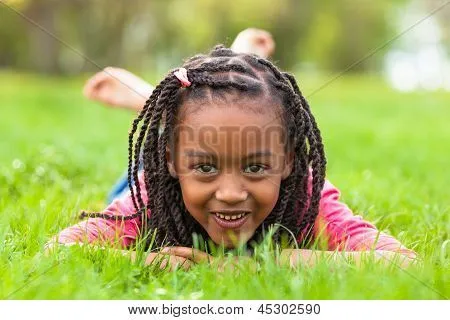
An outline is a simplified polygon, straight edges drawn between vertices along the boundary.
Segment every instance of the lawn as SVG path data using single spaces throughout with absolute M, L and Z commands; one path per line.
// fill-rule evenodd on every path
M 108 190 L 125 168 L 127 155 L 127 134 L 132 115 L 124 111 L 113 111 L 86 100 L 81 95 L 83 78 L 63 79 L 4 72 L 0 74 L 0 228 L 0 298 L 7 299 L 444 299 L 450 297 L 449 185 L 450 179 L 450 93 L 440 92 L 397 93 L 376 78 L 357 76 L 342 78 L 311 96 L 309 100 L 323 135 L 328 159 L 328 177 L 342 192 L 342 198 L 353 210 L 418 252 L 423 260 L 421 267 L 402 270 L 394 266 L 385 267 L 368 264 L 360 268 L 348 264 L 330 265 L 325 261 L 314 268 L 303 267 L 293 271 L 277 266 L 268 259 L 262 259 L 261 269 L 256 272 L 244 266 L 239 273 L 230 271 L 220 273 L 206 265 L 198 265 L 188 272 L 180 271 L 169 273 L 143 267 L 107 251 L 94 251 L 84 248 L 61 248 L 49 256 L 42 255 L 44 242 L 63 228 L 76 222 L 81 209 L 102 210 Z M 300 86 L 307 96 L 325 80 L 299 75 Z

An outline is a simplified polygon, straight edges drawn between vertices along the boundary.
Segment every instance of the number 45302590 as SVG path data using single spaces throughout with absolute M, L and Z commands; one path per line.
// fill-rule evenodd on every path
M 320 314 L 320 304 L 261 304 L 256 312 L 263 314 Z

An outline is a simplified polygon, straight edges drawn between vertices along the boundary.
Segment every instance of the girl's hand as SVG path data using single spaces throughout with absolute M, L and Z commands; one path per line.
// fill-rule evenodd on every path
M 217 258 L 197 249 L 185 247 L 167 247 L 160 251 L 161 253 L 169 255 L 173 255 L 179 258 L 182 257 L 192 262 L 197 264 L 202 263 L 208 263 L 214 266 L 217 266 L 219 272 L 222 272 L 226 270 L 234 270 L 245 264 L 251 264 L 254 271 L 256 272 L 257 266 L 254 260 L 249 257 L 241 256 Z
M 169 255 L 156 252 L 152 252 L 147 255 L 145 262 L 145 265 L 159 264 L 160 268 L 169 271 L 173 271 L 179 268 L 181 268 L 187 271 L 192 266 L 193 262 L 185 257 L 169 254 Z M 134 261 L 134 257 L 130 258 Z
M 121 68 L 107 67 L 102 71 L 97 73 L 88 80 L 85 85 L 83 91 L 84 95 L 89 99 L 100 102 L 108 106 L 117 107 L 140 111 L 153 90 L 153 87 L 143 80 L 130 72 Z
M 311 259 L 314 251 L 310 250 L 296 249 L 283 249 L 278 259 L 278 265 L 288 266 L 292 268 L 295 268 L 301 265 L 313 265 L 313 261 Z

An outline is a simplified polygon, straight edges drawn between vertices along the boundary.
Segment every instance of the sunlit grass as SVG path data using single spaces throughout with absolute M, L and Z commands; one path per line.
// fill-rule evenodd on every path
M 220 273 L 206 265 L 198 265 L 188 272 L 169 273 L 131 263 L 126 258 L 108 251 L 88 251 L 84 248 L 61 248 L 49 256 L 42 255 L 44 243 L 61 229 L 74 223 L 81 209 L 102 210 L 107 191 L 126 166 L 127 133 L 132 115 L 122 111 L 112 111 L 85 100 L 81 95 L 82 81 L 46 78 L 5 73 L 0 75 L 0 263 L 0 298 L 20 299 L 236 299 L 439 299 L 450 296 L 449 191 L 450 173 L 447 169 L 449 158 L 450 124 L 450 94 L 444 92 L 400 94 L 389 89 L 376 79 L 356 77 L 340 79 L 309 99 L 323 134 L 328 158 L 328 178 L 341 189 L 344 200 L 353 210 L 417 251 L 423 259 L 423 267 L 403 271 L 395 267 L 366 266 L 359 268 L 347 264 L 331 265 L 325 261 L 314 268 L 303 267 L 293 271 L 278 266 L 269 259 L 263 259 L 258 272 L 244 266 L 237 272 L 228 271 Z M 323 80 L 300 75 L 299 81 L 306 95 L 318 87 Z

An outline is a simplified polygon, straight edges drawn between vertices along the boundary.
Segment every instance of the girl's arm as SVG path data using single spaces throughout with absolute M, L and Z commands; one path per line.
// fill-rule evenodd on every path
M 163 251 L 150 252 L 146 254 L 145 258 L 138 258 L 138 252 L 130 250 L 113 249 L 109 248 L 110 252 L 117 253 L 130 259 L 132 263 L 141 262 L 145 265 L 149 265 L 156 264 L 162 269 L 166 270 L 171 271 L 181 268 L 187 270 L 193 265 L 193 261 L 186 258 L 182 256 L 178 256 L 174 254 L 168 254 L 166 249 L 165 251 L 163 247 Z M 55 243 L 50 242 L 46 244 L 44 252 L 45 255 L 49 255 L 54 248 L 55 247 Z M 70 242 L 68 243 L 61 243 L 60 245 L 68 246 L 78 245 L 83 247 L 84 243 Z M 106 248 L 94 245 L 90 245 L 90 249 L 97 250 L 103 250 Z
M 66 244 L 71 243 L 96 243 L 100 244 L 105 243 L 116 244 L 121 247 L 128 247 L 135 242 L 139 232 L 141 224 L 139 218 L 127 220 L 122 220 L 121 217 L 125 216 L 129 216 L 135 213 L 135 209 L 132 201 L 130 191 L 128 193 L 113 201 L 102 213 L 112 216 L 116 216 L 119 218 L 115 220 L 100 218 L 89 218 L 63 230 L 57 235 L 51 239 L 47 246 L 56 243 Z M 139 181 L 141 185 L 141 194 L 144 202 L 148 201 L 146 191 L 143 185 L 143 172 L 139 177 Z
M 355 216 L 349 208 L 343 203 L 339 201 L 341 192 L 328 181 L 326 181 L 323 188 L 319 205 L 319 213 L 314 226 L 314 238 L 319 246 L 324 247 L 325 251 L 303 250 L 284 250 L 282 256 L 291 264 L 305 263 L 309 265 L 314 265 L 321 259 L 325 257 L 335 260 L 352 260 L 358 264 L 366 257 L 372 253 L 373 258 L 379 261 L 386 262 L 399 262 L 402 266 L 410 263 L 417 258 L 416 253 L 403 245 L 395 238 L 380 231 L 372 224 L 364 220 L 359 216 Z
M 294 268 L 300 266 L 308 266 L 312 267 L 325 260 L 327 261 L 352 263 L 358 266 L 362 265 L 364 263 L 371 263 L 373 262 L 388 266 L 390 265 L 394 265 L 398 267 L 405 268 L 417 262 L 416 254 L 407 254 L 400 252 L 379 250 L 371 251 L 323 251 L 303 249 L 286 249 L 282 251 L 279 260 L 282 265 L 288 265 Z
M 328 181 L 326 181 L 323 189 L 319 206 L 319 214 L 315 224 L 314 232 L 316 239 L 324 238 L 328 240 L 328 250 L 334 250 L 357 251 L 377 250 L 398 252 L 406 255 L 415 256 L 415 252 L 408 249 L 393 237 L 380 231 L 372 224 L 362 219 L 362 216 L 355 216 L 351 210 L 343 203 L 339 201 L 340 195 L 340 191 Z

